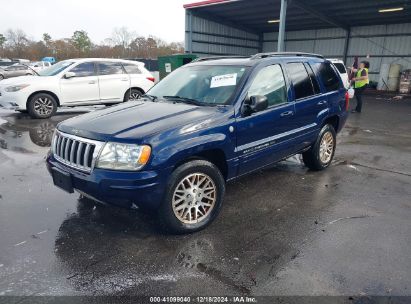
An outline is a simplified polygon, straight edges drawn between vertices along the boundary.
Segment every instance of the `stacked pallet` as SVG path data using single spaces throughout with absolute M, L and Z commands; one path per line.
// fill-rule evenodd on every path
M 411 93 L 411 69 L 407 69 L 409 70 L 404 70 L 401 74 L 400 82 L 400 86 L 399 90 L 401 94 L 407 94 Z

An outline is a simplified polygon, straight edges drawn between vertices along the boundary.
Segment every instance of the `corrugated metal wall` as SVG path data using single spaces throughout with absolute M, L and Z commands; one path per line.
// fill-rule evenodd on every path
M 214 55 L 251 55 L 261 51 L 268 52 L 277 50 L 277 33 L 264 33 L 262 36 L 245 31 L 204 18 L 193 15 L 186 11 L 186 36 L 185 43 L 186 51 L 195 53 L 201 56 Z M 380 68 L 382 63 L 398 63 L 402 65 L 402 69 L 411 69 L 411 23 L 403 24 L 384 25 L 357 27 L 352 27 L 348 50 L 347 65 L 351 65 L 354 56 L 363 56 L 370 55 L 370 76 L 371 80 L 377 81 Z M 336 28 L 316 30 L 296 31 L 287 32 L 285 46 L 287 51 L 311 52 L 321 54 L 329 58 L 343 58 L 346 31 Z
M 251 55 L 259 52 L 259 35 L 240 30 L 235 28 L 202 18 L 194 15 L 190 16 L 189 13 L 186 13 L 186 29 L 185 50 L 201 55 Z M 190 41 L 190 36 L 192 37 Z
M 362 60 L 368 53 L 370 56 L 370 79 L 374 81 L 378 81 L 381 64 L 386 63 L 397 63 L 402 65 L 402 69 L 411 69 L 411 23 L 404 24 L 382 25 L 371 26 L 355 27 L 351 29 L 347 60 L 349 66 L 353 61 L 354 56 L 359 56 Z M 343 59 L 345 39 L 345 31 L 337 28 L 332 29 L 310 30 L 304 31 L 286 32 L 286 51 L 295 51 L 310 52 L 322 54 L 328 58 L 338 58 Z M 264 33 L 263 52 L 275 51 L 277 44 L 277 33 Z

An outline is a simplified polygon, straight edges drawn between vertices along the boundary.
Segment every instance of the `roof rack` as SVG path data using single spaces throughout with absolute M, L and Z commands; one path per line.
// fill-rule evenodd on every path
M 259 53 L 255 55 L 252 56 L 251 59 L 259 59 L 271 57 L 280 56 L 293 56 L 312 57 L 324 59 L 324 56 L 317 54 L 312 53 L 296 52 L 271 52 L 269 53 Z
M 250 58 L 250 56 L 239 56 L 235 55 L 231 56 L 225 55 L 227 56 L 220 56 L 204 57 L 198 58 L 192 61 L 193 62 L 198 62 L 214 60 L 223 59 L 243 59 Z

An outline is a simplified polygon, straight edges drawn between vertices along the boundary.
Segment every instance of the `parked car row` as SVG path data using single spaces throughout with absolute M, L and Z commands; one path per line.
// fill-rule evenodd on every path
M 4 67 L 0 67 L 0 81 L 4 79 L 13 78 L 13 77 L 34 75 L 37 74 L 35 73 L 37 72 L 27 65 L 21 64 L 16 64 Z
M 27 111 L 34 118 L 47 118 L 53 115 L 59 106 L 72 106 L 102 104 L 108 105 L 130 100 L 135 100 L 148 91 L 154 84 L 155 79 L 141 62 L 111 59 L 89 59 L 74 59 L 62 61 L 45 69 L 36 72 L 37 76 L 24 76 L 11 79 L 6 79 L 0 82 L 0 103 L 20 111 Z

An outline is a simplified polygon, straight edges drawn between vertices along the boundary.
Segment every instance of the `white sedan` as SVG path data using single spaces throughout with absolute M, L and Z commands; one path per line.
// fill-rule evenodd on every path
M 154 84 L 155 79 L 144 67 L 144 63 L 134 61 L 114 59 L 73 59 L 62 61 L 48 68 L 38 72 L 39 76 L 26 76 L 0 81 L 0 105 L 20 111 L 27 111 L 34 118 L 47 118 L 52 116 L 60 106 L 71 106 L 105 104 L 113 104 L 137 99 L 151 88 Z

